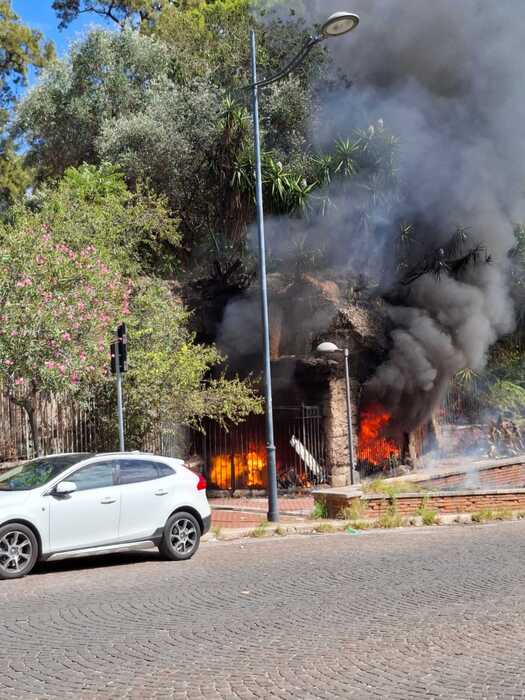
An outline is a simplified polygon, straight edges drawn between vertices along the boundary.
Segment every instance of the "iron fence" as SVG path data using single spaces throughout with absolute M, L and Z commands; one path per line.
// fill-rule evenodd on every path
M 265 489 L 267 484 L 265 427 L 264 416 L 250 416 L 244 423 L 226 429 L 215 422 L 205 423 L 205 433 L 196 435 L 194 450 L 200 453 L 204 461 L 206 477 L 211 488 L 233 491 L 240 489 Z M 274 427 L 278 484 L 283 489 L 305 488 L 325 483 L 327 479 L 323 418 L 320 407 L 303 405 L 296 407 L 274 407 Z

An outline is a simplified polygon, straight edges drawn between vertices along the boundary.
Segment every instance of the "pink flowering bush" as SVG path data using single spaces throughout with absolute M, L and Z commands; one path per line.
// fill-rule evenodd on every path
M 127 315 L 132 283 L 124 278 L 118 268 L 112 265 L 106 253 L 100 253 L 93 244 L 70 246 L 54 233 L 50 226 L 44 224 L 34 228 L 11 226 L 3 229 L 0 240 L 0 380 L 11 399 L 26 409 L 30 418 L 34 442 L 38 444 L 38 427 L 34 409 L 38 395 L 60 394 L 79 395 L 104 377 L 108 363 L 108 347 L 112 331 Z

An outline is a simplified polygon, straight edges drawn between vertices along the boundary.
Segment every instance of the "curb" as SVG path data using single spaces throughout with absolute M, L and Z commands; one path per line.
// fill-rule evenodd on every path
M 516 517 L 503 520 L 499 519 L 479 523 L 472 521 L 471 513 L 444 514 L 439 517 L 439 522 L 433 525 L 424 525 L 420 517 L 412 516 L 410 523 L 406 523 L 396 528 L 383 528 L 373 527 L 373 521 L 366 520 L 352 521 L 366 526 L 362 529 L 353 529 L 348 521 L 337 519 L 325 519 L 298 523 L 294 524 L 264 523 L 258 526 L 246 528 L 222 528 L 217 535 L 209 531 L 200 541 L 207 543 L 224 542 L 231 542 L 246 539 L 268 539 L 274 537 L 281 538 L 288 535 L 334 534 L 346 532 L 351 535 L 359 535 L 374 532 L 389 532 L 393 530 L 409 530 L 417 528 L 429 529 L 433 528 L 470 525 L 475 526 L 484 525 L 499 522 L 510 522 L 520 519 Z
M 326 532 L 328 528 L 333 528 L 333 532 L 342 531 L 347 527 L 345 521 L 339 520 L 323 520 L 321 521 L 314 521 L 294 523 L 271 523 L 243 528 L 221 528 L 219 534 L 217 535 L 210 531 L 202 538 L 202 542 L 231 541 L 247 538 L 259 539 L 273 537 L 280 537 L 293 534 L 313 534 Z

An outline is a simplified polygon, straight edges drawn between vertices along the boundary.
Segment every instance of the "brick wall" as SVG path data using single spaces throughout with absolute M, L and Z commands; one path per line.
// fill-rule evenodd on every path
M 495 490 L 481 492 L 466 491 L 448 492 L 437 492 L 424 497 L 419 494 L 405 494 L 398 497 L 395 501 L 397 511 L 402 515 L 414 515 L 424 503 L 427 508 L 436 510 L 442 514 L 466 513 L 489 509 L 507 508 L 514 511 L 519 510 L 525 510 L 525 488 L 521 489 Z M 345 497 L 341 495 L 328 493 L 318 496 L 326 500 L 329 518 L 337 518 L 343 508 L 352 506 L 356 502 L 361 504 L 363 518 L 377 518 L 387 511 L 392 503 L 388 497 L 376 495 Z
M 448 475 L 422 481 L 418 481 L 419 484 L 434 489 L 456 487 L 474 488 L 475 486 L 492 487 L 498 488 L 502 486 L 515 487 L 520 488 L 525 486 L 525 460 L 522 462 L 516 462 L 499 466 L 492 465 L 485 467 L 481 467 L 472 472 L 452 473 Z

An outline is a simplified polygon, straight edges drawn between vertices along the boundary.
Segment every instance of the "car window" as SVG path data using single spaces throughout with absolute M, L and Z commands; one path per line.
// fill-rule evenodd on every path
M 171 476 L 175 473 L 173 469 L 167 465 L 159 462 L 157 466 L 158 466 L 159 475 L 160 477 Z
M 108 487 L 114 485 L 114 462 L 110 461 L 97 462 L 80 469 L 76 472 L 65 479 L 75 483 L 78 491 Z
M 87 453 L 76 453 L 78 454 L 50 456 L 35 459 L 17 466 L 10 470 L 0 475 L 0 490 L 20 491 L 33 489 L 43 486 L 61 473 L 75 464 L 85 460 L 94 455 Z
M 157 479 L 160 476 L 157 468 L 157 463 L 148 460 L 134 459 L 127 460 L 119 460 L 120 472 L 120 484 L 128 484 Z

